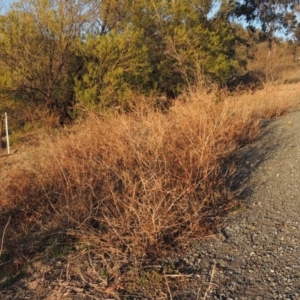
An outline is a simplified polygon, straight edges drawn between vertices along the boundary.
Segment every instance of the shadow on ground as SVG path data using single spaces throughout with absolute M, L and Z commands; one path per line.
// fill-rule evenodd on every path
M 276 132 L 279 126 L 277 120 L 264 120 L 261 126 L 262 131 L 261 135 L 257 139 L 257 140 L 250 144 L 237 151 L 233 156 L 233 161 L 234 159 L 236 167 L 236 171 L 233 181 L 232 179 L 231 190 L 237 198 L 242 201 L 246 201 L 252 195 L 253 191 L 256 187 L 252 180 L 250 185 L 250 179 L 260 167 L 262 163 L 271 158 L 279 147 L 280 144 L 284 138 L 284 136 L 276 135 L 276 140 L 274 137 L 274 132 Z

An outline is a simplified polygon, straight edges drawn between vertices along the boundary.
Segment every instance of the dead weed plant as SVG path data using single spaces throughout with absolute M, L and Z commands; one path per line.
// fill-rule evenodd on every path
M 234 174 L 234 166 L 229 157 L 234 151 L 258 136 L 261 118 L 278 115 L 287 109 L 287 103 L 269 103 L 270 94 L 267 98 L 250 96 L 246 99 L 228 98 L 218 103 L 208 97 L 197 93 L 186 95 L 185 101 L 177 102 L 166 115 L 143 108 L 132 113 L 101 118 L 91 114 L 87 120 L 58 136 L 43 136 L 39 147 L 27 151 L 2 162 L 0 194 L 1 226 L 6 232 L 5 241 L 1 248 L 1 261 L 4 262 L 5 252 L 8 260 L 13 256 L 12 251 L 28 254 L 42 245 L 39 237 L 55 232 L 64 232 L 76 238 L 79 244 L 89 245 L 89 249 L 102 260 L 104 270 L 108 270 L 109 260 L 113 257 L 122 263 L 117 264 L 118 273 L 124 261 L 142 259 L 154 260 L 175 246 L 188 243 L 191 239 L 210 233 L 211 227 L 217 226 L 217 215 L 223 211 L 231 198 L 230 190 L 228 185 Z M 4 227 L 9 217 L 10 226 Z

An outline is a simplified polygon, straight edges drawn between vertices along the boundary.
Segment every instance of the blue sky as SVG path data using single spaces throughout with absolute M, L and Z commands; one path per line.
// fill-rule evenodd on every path
M 0 5 L 1 9 L 3 7 L 4 10 L 7 10 L 9 7 L 11 3 L 16 2 L 16 0 L 0 0 Z

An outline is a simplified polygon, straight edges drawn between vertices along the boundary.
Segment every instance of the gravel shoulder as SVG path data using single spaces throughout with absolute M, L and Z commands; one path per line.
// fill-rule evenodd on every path
M 198 296 L 190 294 L 191 299 L 300 299 L 300 173 L 300 112 L 297 111 L 273 121 L 268 122 L 264 128 L 262 137 L 258 140 L 237 153 L 240 165 L 237 190 L 246 209 L 231 214 L 221 232 L 223 238 L 216 238 L 198 243 L 191 248 L 190 256 L 185 260 L 197 270 L 197 275 L 207 284 L 201 288 L 200 281 L 201 297 L 198 291 Z

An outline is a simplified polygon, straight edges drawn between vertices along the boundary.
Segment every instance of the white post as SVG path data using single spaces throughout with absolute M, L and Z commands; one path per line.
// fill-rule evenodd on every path
M 10 149 L 9 140 L 8 127 L 8 123 L 7 114 L 5 111 L 5 124 L 6 132 L 6 136 L 7 152 L 9 156 L 10 153 Z

